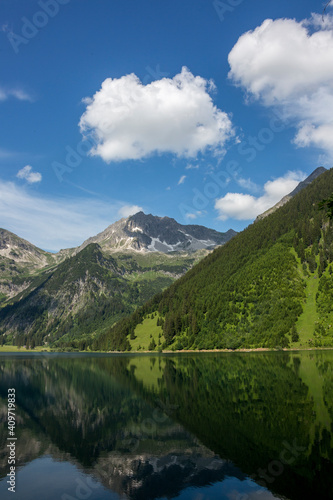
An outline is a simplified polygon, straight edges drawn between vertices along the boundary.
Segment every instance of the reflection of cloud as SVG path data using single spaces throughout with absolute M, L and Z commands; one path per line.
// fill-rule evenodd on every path
M 265 183 L 264 188 L 264 194 L 258 198 L 248 194 L 238 193 L 228 193 L 223 197 L 215 201 L 215 207 L 219 213 L 219 219 L 224 220 L 232 218 L 239 220 L 248 220 L 253 219 L 273 206 L 285 196 L 291 192 L 306 176 L 301 172 L 288 172 L 285 176 Z
M 80 120 L 81 133 L 92 133 L 97 144 L 91 151 L 91 155 L 98 155 L 107 162 L 143 158 L 152 154 L 169 152 L 178 156 L 195 157 L 198 153 L 210 148 L 217 154 L 222 151 L 225 143 L 233 134 L 232 125 L 228 115 L 215 106 L 209 93 L 214 86 L 212 82 L 198 76 L 194 76 L 187 68 L 183 67 L 181 73 L 172 78 L 163 78 L 144 85 L 134 73 L 117 79 L 108 78 L 104 81 L 100 90 L 91 98 L 85 99 L 87 107 Z

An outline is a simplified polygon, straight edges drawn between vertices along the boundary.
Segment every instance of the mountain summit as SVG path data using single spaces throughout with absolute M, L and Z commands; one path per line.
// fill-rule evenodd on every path
M 85 241 L 78 249 L 78 252 L 91 243 L 98 243 L 104 251 L 111 251 L 134 250 L 142 252 L 158 252 L 167 253 L 177 251 L 195 251 L 201 249 L 213 249 L 215 246 L 224 244 L 232 238 L 237 233 L 231 229 L 224 233 L 219 232 L 199 225 L 181 225 L 172 218 L 154 216 L 150 214 L 146 215 L 142 211 L 116 222 L 97 235 Z

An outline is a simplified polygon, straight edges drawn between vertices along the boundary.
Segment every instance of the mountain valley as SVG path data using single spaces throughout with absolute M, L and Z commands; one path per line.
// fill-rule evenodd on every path
M 216 246 L 223 244 L 237 233 L 231 230 L 224 234 L 201 226 L 192 225 L 182 226 L 173 219 L 139 213 L 110 225 L 105 231 L 87 240 L 77 248 L 66 249 L 54 254 L 43 251 L 6 230 L 1 230 L 0 267 L 0 286 L 2 307 L 0 311 L 0 338 L 3 343 L 13 342 L 19 345 L 34 345 L 76 346 L 79 340 L 81 348 L 124 316 L 131 313 L 155 294 L 163 290 L 205 256 Z

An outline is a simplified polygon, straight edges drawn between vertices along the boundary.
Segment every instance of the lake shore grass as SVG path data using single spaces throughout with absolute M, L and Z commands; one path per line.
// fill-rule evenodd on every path
M 3 352 L 50 352 L 50 348 L 49 347 L 41 346 L 37 346 L 33 349 L 28 349 L 21 347 L 9 345 L 2 345 L 4 346 L 0 346 L 0 353 Z

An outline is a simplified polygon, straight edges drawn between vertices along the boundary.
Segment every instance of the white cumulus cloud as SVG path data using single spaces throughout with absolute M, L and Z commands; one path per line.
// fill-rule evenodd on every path
M 17 174 L 16 175 L 18 178 L 26 180 L 30 184 L 34 183 L 41 182 L 42 178 L 42 177 L 41 173 L 33 171 L 31 166 L 30 165 L 26 165 L 26 166 L 19 170 Z
M 231 121 L 227 114 L 216 107 L 213 103 L 210 92 L 214 87 L 214 83 L 192 73 L 184 66 L 181 72 L 172 78 L 163 78 L 144 85 L 135 74 L 130 74 L 117 79 L 108 78 L 103 82 L 100 90 L 91 98 L 85 99 L 86 109 L 79 122 L 82 134 L 92 134 L 96 145 L 89 153 L 99 156 L 107 162 L 144 158 L 152 154 L 169 153 L 184 157 L 194 157 L 199 153 L 210 149 L 216 154 L 223 152 L 225 143 L 234 133 Z
M 257 28 L 244 34 L 240 37 L 228 56 L 230 67 L 229 78 L 246 90 L 247 94 L 259 100 L 266 106 L 277 106 L 281 108 L 286 118 L 291 118 L 296 121 L 297 131 L 295 142 L 300 147 L 313 145 L 333 154 L 333 17 L 329 14 L 325 15 L 313 14 L 310 19 L 299 22 L 293 19 L 266 20 Z
M 248 194 L 238 193 L 227 193 L 224 197 L 220 198 L 215 201 L 215 208 L 219 214 L 218 219 L 225 220 L 232 218 L 239 220 L 249 220 L 253 219 L 273 206 L 285 196 L 291 192 L 306 176 L 303 172 L 296 171 L 294 172 L 289 172 L 284 176 L 271 181 L 266 182 L 263 189 L 264 193 L 259 198 Z
M 137 213 L 144 210 L 143 209 L 143 208 L 137 205 L 125 205 L 119 209 L 118 212 L 118 213 L 121 218 L 125 217 L 126 218 Z
M 180 185 L 184 183 L 186 178 L 186 175 L 182 175 L 179 180 L 178 183 L 178 185 Z

